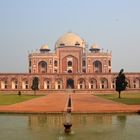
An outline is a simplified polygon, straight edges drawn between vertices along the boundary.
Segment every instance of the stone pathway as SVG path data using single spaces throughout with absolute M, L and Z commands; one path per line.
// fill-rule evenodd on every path
M 72 102 L 72 112 L 75 113 L 112 113 L 131 112 L 140 112 L 140 105 L 127 105 L 119 103 L 114 102 L 109 100 L 103 99 L 102 98 L 86 93 L 88 94 L 71 94 Z M 62 113 L 66 111 L 66 109 L 67 101 L 69 96 L 66 92 L 65 94 L 59 93 L 61 94 L 50 94 L 46 96 L 41 97 L 27 101 L 21 103 L 13 104 L 15 105 L 0 106 L 0 112 L 17 113 Z
M 19 103 L 13 105 L 5 106 L 0 106 L 0 112 L 7 112 L 28 113 L 59 113 L 64 112 L 66 108 L 65 109 L 67 98 L 68 95 L 66 94 L 49 94 L 49 95 L 37 98 L 27 101 Z
M 73 110 L 73 112 L 90 113 L 113 113 L 130 112 L 136 112 L 140 111 L 140 105 L 127 105 L 120 103 L 114 102 L 110 100 L 102 99 L 104 98 L 99 97 L 89 94 L 74 94 L 76 95 L 72 95 L 73 107 L 74 105 Z

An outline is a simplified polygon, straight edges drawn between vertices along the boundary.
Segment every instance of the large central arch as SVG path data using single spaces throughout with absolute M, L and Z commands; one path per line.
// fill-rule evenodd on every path
M 67 79 L 67 88 L 70 89 L 74 89 L 74 80 L 70 78 L 71 79 Z

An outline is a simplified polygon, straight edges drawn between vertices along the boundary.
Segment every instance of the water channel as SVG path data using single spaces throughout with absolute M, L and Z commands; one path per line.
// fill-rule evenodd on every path
M 136 140 L 140 139 L 140 115 L 136 114 L 88 114 L 72 115 L 72 124 L 73 122 L 72 130 L 71 134 L 68 135 L 64 133 L 64 129 L 63 124 L 65 120 L 65 116 L 63 114 L 61 115 L 34 115 L 30 114 L 28 115 L 24 115 L 0 114 L 0 140 Z

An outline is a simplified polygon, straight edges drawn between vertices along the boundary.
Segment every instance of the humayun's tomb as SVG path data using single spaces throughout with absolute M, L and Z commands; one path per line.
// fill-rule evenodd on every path
M 55 44 L 55 52 L 51 52 L 48 46 L 44 45 L 37 51 L 30 53 L 28 57 L 29 61 L 29 73 L 0 73 L 0 91 L 10 91 L 14 90 L 27 91 L 31 90 L 32 81 L 34 77 L 39 77 L 39 90 L 49 92 L 63 91 L 67 89 L 73 89 L 74 92 L 87 91 L 97 92 L 100 91 L 115 91 L 115 79 L 118 73 L 112 73 L 112 56 L 111 52 L 107 51 L 106 52 L 99 48 L 95 44 L 91 46 L 89 50 L 85 41 L 80 37 L 76 34 L 70 32 L 65 34 L 58 39 Z M 133 90 L 137 91 L 140 90 L 140 73 L 132 73 L 134 72 L 129 73 L 125 73 L 127 79 L 128 85 L 127 90 L 129 91 Z

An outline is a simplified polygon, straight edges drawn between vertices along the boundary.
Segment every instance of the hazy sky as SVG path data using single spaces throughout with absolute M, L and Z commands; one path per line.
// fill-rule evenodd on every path
M 95 43 L 99 46 L 105 50 L 111 50 L 113 57 L 112 56 L 113 71 L 118 72 L 122 67 L 128 72 L 139 72 L 140 70 L 140 6 L 140 0 L 0 0 L 0 72 L 28 72 L 28 51 L 39 49 L 41 45 L 48 43 L 51 50 L 54 50 L 54 45 L 58 38 L 65 33 L 69 31 L 75 32 L 88 42 L 89 47 Z

